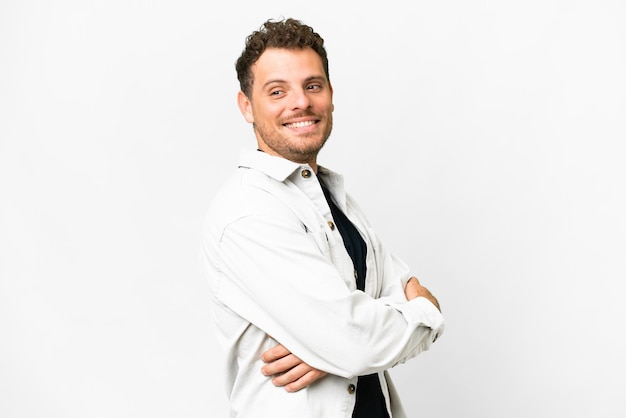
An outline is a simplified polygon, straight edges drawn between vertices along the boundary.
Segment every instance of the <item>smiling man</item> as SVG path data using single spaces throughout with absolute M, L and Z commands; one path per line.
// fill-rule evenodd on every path
M 331 133 L 332 125 L 332 88 L 323 68 L 319 55 L 311 48 L 293 50 L 269 47 L 258 59 L 253 66 L 253 75 L 255 82 L 248 93 L 238 92 L 238 104 L 247 122 L 253 123 L 259 149 L 271 155 L 282 157 L 294 162 L 309 164 L 316 170 L 316 157 Z
M 241 87 L 237 103 L 245 120 L 252 124 L 258 148 L 243 151 L 236 172 L 215 197 L 208 212 L 203 236 L 202 265 L 208 279 L 218 339 L 224 348 L 225 383 L 232 417 L 314 418 L 355 417 L 398 418 L 406 415 L 386 370 L 427 350 L 443 331 L 444 323 L 437 299 L 410 274 L 408 266 L 388 251 L 376 236 L 360 208 L 343 187 L 343 177 L 317 163 L 317 156 L 332 132 L 333 96 L 323 39 L 309 26 L 294 19 L 267 21 L 247 38 L 245 47 L 235 66 Z

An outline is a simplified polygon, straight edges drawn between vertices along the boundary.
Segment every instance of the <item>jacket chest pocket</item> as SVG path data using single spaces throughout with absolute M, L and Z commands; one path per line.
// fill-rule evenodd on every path
M 310 231 L 312 230 L 307 231 L 307 235 L 311 240 L 315 242 L 320 251 L 326 258 L 330 260 L 330 248 L 329 239 L 326 233 L 323 229 L 316 231 Z
M 314 232 L 310 231 L 306 232 L 310 238 L 314 240 L 324 258 L 333 264 L 342 279 L 350 290 L 355 290 L 356 286 L 355 273 L 351 259 L 346 250 L 340 237 L 339 239 L 329 231 L 322 229 Z

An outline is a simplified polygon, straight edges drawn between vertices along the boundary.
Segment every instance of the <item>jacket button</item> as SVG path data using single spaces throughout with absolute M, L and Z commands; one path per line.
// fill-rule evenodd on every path
M 335 229 L 335 225 L 332 221 L 328 221 L 327 223 L 331 230 L 334 230 Z
M 311 171 L 307 169 L 303 169 L 305 170 L 302 170 L 301 174 L 303 178 L 307 178 L 311 177 Z
M 355 385 L 354 384 L 350 384 L 347 389 L 349 394 L 354 394 L 356 389 Z

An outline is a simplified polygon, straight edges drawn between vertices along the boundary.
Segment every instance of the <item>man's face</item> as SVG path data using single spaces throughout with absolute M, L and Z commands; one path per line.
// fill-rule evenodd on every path
M 277 155 L 295 162 L 312 164 L 315 168 L 316 157 L 332 131 L 332 88 L 324 72 L 321 59 L 315 51 L 310 48 L 292 50 L 272 48 L 266 50 L 252 67 L 253 78 L 252 93 L 250 99 L 239 91 L 238 102 L 241 111 L 247 121 L 253 124 L 259 148 L 272 155 Z

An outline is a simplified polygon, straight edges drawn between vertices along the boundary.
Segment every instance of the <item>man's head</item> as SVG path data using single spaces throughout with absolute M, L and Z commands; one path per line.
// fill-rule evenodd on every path
M 310 27 L 295 19 L 290 18 L 281 21 L 267 20 L 260 29 L 254 32 L 247 37 L 244 50 L 235 65 L 241 91 L 250 98 L 252 85 L 254 79 L 251 67 L 268 48 L 281 48 L 294 50 L 308 48 L 312 49 L 319 55 L 327 79 L 329 79 L 329 73 L 328 60 L 323 38 Z
M 328 76 L 328 64 L 322 38 L 309 27 L 292 18 L 279 22 L 267 21 L 262 27 L 247 38 L 246 47 L 236 64 L 241 90 L 238 94 L 238 105 L 246 121 L 253 124 L 259 148 L 272 155 L 276 155 L 298 163 L 308 163 L 316 170 L 316 157 L 332 131 L 332 88 Z

